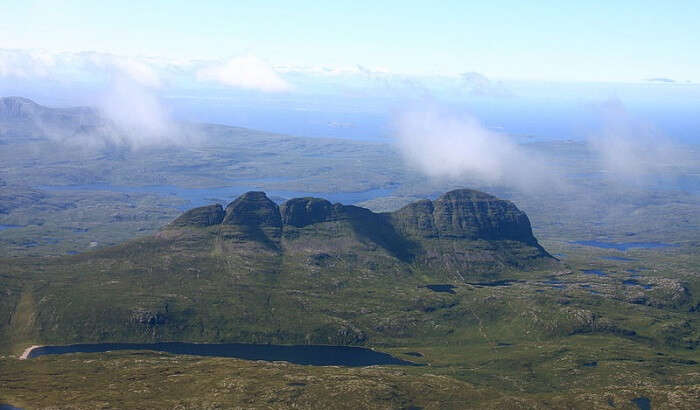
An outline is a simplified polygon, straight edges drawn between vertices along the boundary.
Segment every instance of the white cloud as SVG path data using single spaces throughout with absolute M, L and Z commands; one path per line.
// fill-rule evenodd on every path
M 104 116 L 115 122 L 127 137 L 127 141 L 133 146 L 150 145 L 168 142 L 175 133 L 171 126 L 172 122 L 157 97 L 149 90 L 141 85 L 138 81 L 126 76 L 120 76 L 113 79 L 106 91 L 100 97 L 97 105 Z
M 527 190 L 553 187 L 559 184 L 557 173 L 543 160 L 533 153 L 529 152 L 505 135 L 486 129 L 476 118 L 466 115 L 459 116 L 447 114 L 433 107 L 404 112 L 399 116 L 396 125 L 396 142 L 407 161 L 429 176 L 454 178 L 465 177 L 474 178 L 487 183 L 504 185 Z
M 670 139 L 651 124 L 633 117 L 619 100 L 613 99 L 597 106 L 598 112 L 602 119 L 602 129 L 588 137 L 587 141 L 589 148 L 599 159 L 609 178 L 627 182 L 642 183 L 645 179 L 674 171 L 674 167 L 686 159 L 686 155 Z
M 200 81 L 210 81 L 237 88 L 252 89 L 267 92 L 281 92 L 288 91 L 292 89 L 291 85 L 282 78 L 268 63 L 253 56 L 246 56 L 233 58 L 223 63 L 214 64 L 203 68 L 197 71 L 196 78 Z
M 106 127 L 90 135 L 79 137 L 79 141 L 63 140 L 67 143 L 74 143 L 97 147 L 107 144 L 126 145 L 136 147 L 167 143 L 181 143 L 182 138 L 156 94 L 163 84 L 157 65 L 153 60 L 118 56 L 110 54 L 90 52 L 74 53 L 57 53 L 29 50 L 0 50 L 0 77 L 12 80 L 17 79 L 30 83 L 34 80 L 43 80 L 56 81 L 69 86 L 89 82 L 91 99 L 85 102 L 96 107 L 105 119 L 109 119 L 114 126 Z
M 55 65 L 55 58 L 53 54 L 39 51 L 25 51 L 0 49 L 0 77 L 14 77 L 19 78 L 44 77 L 49 75 Z
M 494 81 L 477 72 L 467 72 L 460 75 L 465 85 L 471 94 L 479 96 L 504 97 L 512 96 L 511 92 L 501 81 Z

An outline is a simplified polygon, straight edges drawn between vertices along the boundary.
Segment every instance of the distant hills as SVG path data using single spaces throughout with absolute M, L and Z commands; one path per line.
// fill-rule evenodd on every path
M 11 139 L 16 138 L 41 140 L 48 138 L 68 138 L 96 132 L 106 132 L 106 128 L 111 127 L 110 123 L 101 117 L 95 109 L 86 107 L 52 108 L 40 105 L 27 98 L 13 96 L 0 98 L 0 137 Z

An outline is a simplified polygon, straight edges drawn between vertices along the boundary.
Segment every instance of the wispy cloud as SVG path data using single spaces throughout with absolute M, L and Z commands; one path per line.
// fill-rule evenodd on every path
M 467 72 L 462 74 L 461 73 L 461 78 L 470 94 L 478 96 L 503 97 L 508 97 L 512 96 L 512 92 L 501 82 L 492 80 L 480 73 L 476 72 Z
M 616 99 L 611 99 L 594 107 L 602 120 L 602 125 L 600 129 L 589 136 L 587 141 L 590 149 L 599 159 L 609 178 L 619 181 L 641 183 L 647 178 L 671 172 L 675 165 L 685 160 L 685 155 L 672 140 L 652 124 L 630 114 L 622 102 Z
M 455 178 L 470 177 L 492 184 L 499 184 L 526 190 L 535 190 L 543 188 L 550 188 L 560 183 L 552 166 L 532 152 L 527 151 L 505 134 L 498 133 L 487 129 L 474 116 L 450 114 L 434 106 L 406 111 L 397 118 L 395 138 L 399 148 L 407 161 L 429 176 Z
M 39 51 L 13 50 L 0 50 L 0 77 L 25 80 L 48 80 L 70 85 L 87 82 L 92 84 L 91 98 L 89 104 L 95 106 L 105 119 L 109 120 L 109 126 L 103 126 L 91 133 L 59 137 L 62 142 L 94 147 L 109 145 L 127 145 L 131 147 L 139 147 L 167 143 L 179 143 L 181 138 L 167 112 L 157 95 L 157 91 L 163 87 L 164 83 L 156 67 L 146 61 L 142 61 L 136 58 L 115 56 L 111 54 L 89 52 L 77 53 L 54 53 Z
M 663 83 L 675 83 L 676 81 L 670 78 L 662 77 L 658 77 L 654 78 L 649 78 L 644 81 L 650 82 Z

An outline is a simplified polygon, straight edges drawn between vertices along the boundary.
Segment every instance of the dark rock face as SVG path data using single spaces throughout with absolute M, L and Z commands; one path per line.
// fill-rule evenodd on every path
M 392 213 L 392 219 L 399 229 L 409 235 L 429 238 L 434 237 L 447 238 L 497 240 L 513 240 L 535 245 L 537 242 L 533 235 L 528 217 L 512 203 L 478 191 L 463 189 L 449 192 L 434 201 L 423 200 L 410 204 L 398 211 Z
M 205 206 L 192 209 L 186 212 L 170 224 L 173 226 L 189 226 L 204 227 L 221 224 L 224 218 L 225 214 L 222 206 L 218 204 L 214 205 Z
M 190 210 L 174 221 L 170 226 L 186 226 L 205 227 L 219 224 L 230 227 L 227 234 L 242 240 L 260 242 L 277 251 L 282 250 L 283 240 L 293 240 L 301 235 L 297 229 L 325 222 L 339 222 L 341 235 L 381 248 L 400 260 L 410 262 L 420 255 L 426 260 L 438 260 L 455 266 L 482 260 L 484 265 L 504 258 L 493 258 L 498 247 L 459 251 L 452 245 L 445 247 L 443 239 L 465 240 L 464 247 L 474 247 L 467 241 L 511 241 L 510 248 L 519 246 L 530 251 L 512 251 L 508 264 L 519 259 L 527 259 L 549 256 L 533 236 L 528 217 L 513 204 L 484 193 L 466 189 L 450 191 L 434 201 L 426 200 L 417 201 L 393 213 L 375 213 L 367 209 L 351 205 L 333 204 L 324 199 L 310 197 L 291 199 L 279 207 L 262 192 L 248 192 L 230 203 L 224 211 L 219 204 Z M 483 252 L 490 252 L 494 254 L 484 259 Z M 449 255 L 457 257 L 453 262 Z M 302 235 L 313 235 L 312 231 Z
M 280 208 L 282 223 L 285 225 L 291 225 L 297 227 L 302 227 L 313 224 L 333 220 L 335 217 L 334 207 L 328 200 L 317 198 L 296 198 L 285 202 Z
M 222 223 L 226 225 L 234 225 L 265 228 L 265 227 L 278 228 L 282 228 L 282 221 L 279 208 L 275 203 L 268 198 L 264 192 L 251 191 L 242 195 L 228 205 Z

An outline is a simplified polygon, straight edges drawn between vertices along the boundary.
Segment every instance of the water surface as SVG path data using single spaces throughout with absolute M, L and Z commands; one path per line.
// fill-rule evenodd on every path
M 639 410 L 651 410 L 651 401 L 649 398 L 645 397 L 639 397 L 631 400 L 632 403 L 636 405 Z
M 283 361 L 303 365 L 330 366 L 330 365 L 347 366 L 396 365 L 417 365 L 414 363 L 399 359 L 388 354 L 361 347 L 321 345 L 273 345 L 232 343 L 228 344 L 209 344 L 170 342 L 162 343 L 114 343 L 80 344 L 60 346 L 44 346 L 32 350 L 28 357 L 30 359 L 45 355 L 56 355 L 74 353 L 97 353 L 120 350 L 149 350 L 177 354 L 236 358 L 248 360 Z
M 87 184 L 85 185 L 50 186 L 39 186 L 35 188 L 51 191 L 104 191 L 124 193 L 149 193 L 164 196 L 173 196 L 187 202 L 187 206 L 181 208 L 184 209 L 218 203 L 225 205 L 229 203 L 239 196 L 250 191 L 265 191 L 270 198 L 279 203 L 291 198 L 308 197 L 318 197 L 326 199 L 332 202 L 339 202 L 345 204 L 354 204 L 376 198 L 390 195 L 394 190 L 381 188 L 355 192 L 313 192 L 278 190 L 267 190 L 259 186 L 251 185 L 241 185 L 212 188 L 186 188 L 169 185 L 145 186 L 123 186 L 104 184 Z
M 640 249 L 652 249 L 672 247 L 677 245 L 655 242 L 624 242 L 620 243 L 614 242 L 590 241 L 576 241 L 569 243 L 580 245 L 595 247 L 606 249 L 615 249 L 620 251 L 624 251 L 635 248 Z
M 454 285 L 446 284 L 433 284 L 429 285 L 426 285 L 425 287 L 435 292 L 442 292 L 446 293 L 455 294 L 456 292 L 454 291 L 455 287 Z
M 19 225 L 4 225 L 0 224 L 0 231 L 8 229 L 17 228 L 23 227 Z
M 607 274 L 600 270 L 594 269 L 587 269 L 581 271 L 585 274 L 600 276 L 607 276 Z

